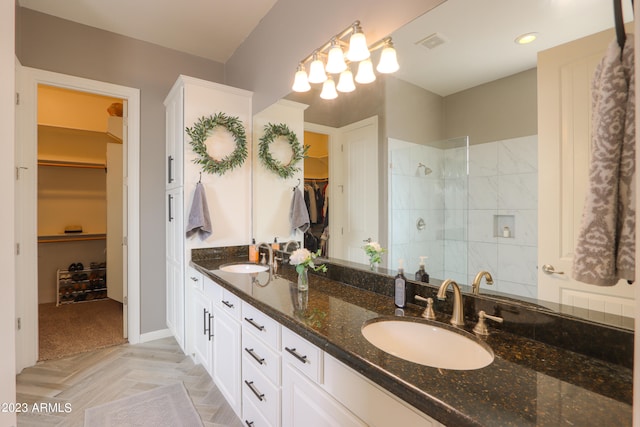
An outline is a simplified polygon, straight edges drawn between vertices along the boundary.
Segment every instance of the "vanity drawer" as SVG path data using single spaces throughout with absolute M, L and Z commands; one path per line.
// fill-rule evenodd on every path
M 248 364 L 252 365 L 272 382 L 276 385 L 280 385 L 281 378 L 280 373 L 281 359 L 280 355 L 272 350 L 264 343 L 246 330 L 247 326 L 245 325 L 242 332 L 242 343 L 243 367 Z
M 261 339 L 273 349 L 279 352 L 280 348 L 280 327 L 279 323 L 249 304 L 242 302 L 242 319 L 243 327 Z
M 275 425 L 280 425 L 280 388 L 274 385 L 251 364 L 243 364 L 243 389 L 242 393 L 244 398 L 250 401 L 259 411 L 270 424 Z
M 282 352 L 283 362 L 286 362 L 300 370 L 312 380 L 320 384 L 323 382 L 323 354 L 322 350 L 288 329 L 283 327 L 282 330 Z
M 199 291 L 203 292 L 204 286 L 203 284 L 204 280 L 203 274 L 198 271 L 192 267 L 187 267 L 186 274 L 187 284 L 192 286 L 194 289 L 198 289 Z
M 272 427 L 272 424 L 269 423 L 264 416 L 255 406 L 245 393 L 243 400 L 243 426 L 250 427 Z
M 239 297 L 223 288 L 221 290 L 220 298 L 213 302 L 217 305 L 225 312 L 235 320 L 240 321 L 241 315 L 241 301 Z

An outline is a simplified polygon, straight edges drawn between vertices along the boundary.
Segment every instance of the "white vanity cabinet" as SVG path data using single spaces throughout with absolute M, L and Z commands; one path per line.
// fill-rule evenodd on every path
M 245 426 L 257 427 L 331 427 L 409 425 L 419 427 L 440 427 L 444 426 L 351 369 L 313 344 L 287 328 L 196 270 L 188 268 L 188 279 L 193 311 L 195 359 L 207 367 L 216 385 Z M 206 315 L 207 306 L 212 309 L 213 317 Z
M 238 417 L 242 417 L 241 358 L 241 346 L 240 301 L 238 297 L 222 288 L 220 293 L 213 302 L 214 319 L 213 358 L 213 379 L 219 389 Z
M 213 352 L 213 304 L 210 295 L 205 294 L 204 287 L 204 280 L 203 274 L 189 266 L 187 269 L 187 282 L 186 284 L 188 299 L 191 303 L 191 309 L 186 312 L 189 319 L 188 324 L 192 326 L 187 331 L 186 338 L 191 344 L 192 355 L 196 362 L 202 364 L 209 374 L 212 375 L 213 360 L 212 356 Z
M 281 339 L 280 326 L 277 322 L 249 304 L 242 302 L 242 370 L 243 392 L 243 420 L 245 424 L 255 427 L 267 426 L 276 427 L 281 425 L 281 362 L 280 345 Z
M 323 389 L 322 384 L 324 380 L 323 369 L 323 352 L 315 346 L 287 329 L 283 328 L 283 347 L 282 427 L 310 426 L 319 427 L 339 426 L 343 427 L 354 426 L 366 426 L 366 424 Z
M 223 113 L 230 117 L 237 117 L 244 125 L 247 141 L 251 140 L 251 92 L 187 76 L 179 76 L 164 101 L 166 130 L 165 153 L 166 255 L 166 322 L 168 328 L 186 354 L 196 353 L 193 330 L 199 321 L 189 314 L 193 304 L 189 295 L 187 267 L 191 258 L 191 249 L 198 248 L 240 245 L 248 243 L 247 236 L 251 235 L 251 166 L 249 161 L 221 176 L 202 172 L 202 166 L 193 162 L 199 157 L 190 144 L 191 139 L 186 132 L 186 127 L 194 127 L 201 118 Z M 186 236 L 187 223 L 197 183 L 202 184 L 209 206 L 209 214 L 214 232 L 208 237 L 197 234 Z M 216 129 L 207 141 L 211 156 L 218 158 L 227 152 L 235 150 L 235 140 L 223 129 Z M 215 209 L 213 200 L 223 200 L 235 208 L 234 215 L 228 215 L 226 209 Z

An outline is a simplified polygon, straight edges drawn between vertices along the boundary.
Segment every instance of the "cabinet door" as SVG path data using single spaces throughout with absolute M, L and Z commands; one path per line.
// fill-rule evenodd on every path
M 214 330 L 215 332 L 213 350 L 213 377 L 214 381 L 230 405 L 239 417 L 241 417 L 241 355 L 240 351 L 241 345 L 241 326 L 239 322 L 234 320 L 216 306 L 214 309 Z
M 282 427 L 296 427 L 300 426 L 311 427 L 327 427 L 338 426 L 342 427 L 359 426 L 367 426 L 364 422 L 359 419 L 303 374 L 287 363 L 283 367 L 282 410 Z
M 182 87 L 178 87 L 165 101 L 166 109 L 166 166 L 165 182 L 166 188 L 172 188 L 182 186 L 183 182 L 182 178 L 183 174 L 182 168 L 183 158 L 184 128 L 183 108 L 184 96 L 184 91 Z
M 193 352 L 198 363 L 202 364 L 210 375 L 212 374 L 213 331 L 214 322 L 213 318 L 212 305 L 211 301 L 201 292 L 193 288 L 191 294 L 192 301 L 191 306 L 193 307 L 192 318 L 194 321 L 190 328 L 193 335 Z
M 183 251 L 184 231 L 182 209 L 182 188 L 177 188 L 166 192 L 166 281 L 166 298 L 167 326 L 174 336 L 182 349 L 184 350 L 184 268 Z

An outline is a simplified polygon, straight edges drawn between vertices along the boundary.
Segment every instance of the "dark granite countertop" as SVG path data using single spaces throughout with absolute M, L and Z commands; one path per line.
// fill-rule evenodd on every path
M 386 353 L 369 343 L 361 333 L 362 323 L 379 316 L 395 316 L 395 307 L 390 297 L 338 282 L 311 273 L 308 293 L 297 292 L 295 269 L 290 266 L 283 267 L 269 282 L 269 272 L 258 273 L 254 280 L 248 275 L 223 272 L 217 268 L 224 263 L 243 261 L 247 259 L 229 257 L 222 259 L 203 258 L 192 261 L 193 266 L 219 284 L 390 392 L 449 427 L 474 426 L 601 426 L 605 425 L 628 426 L 632 425 L 632 369 L 549 345 L 490 327 L 491 335 L 485 340 L 495 353 L 494 362 L 481 369 L 466 371 L 438 369 L 409 362 Z M 403 315 L 419 318 L 423 307 L 409 304 Z M 447 322 L 450 317 L 437 311 L 438 321 Z M 474 324 L 468 323 L 465 328 L 469 332 Z

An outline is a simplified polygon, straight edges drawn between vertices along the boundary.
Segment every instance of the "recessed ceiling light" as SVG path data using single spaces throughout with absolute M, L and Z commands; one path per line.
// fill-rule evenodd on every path
M 537 36 L 537 32 L 532 32 L 530 33 L 523 34 L 515 38 L 515 43 L 523 45 L 528 44 L 536 40 Z

